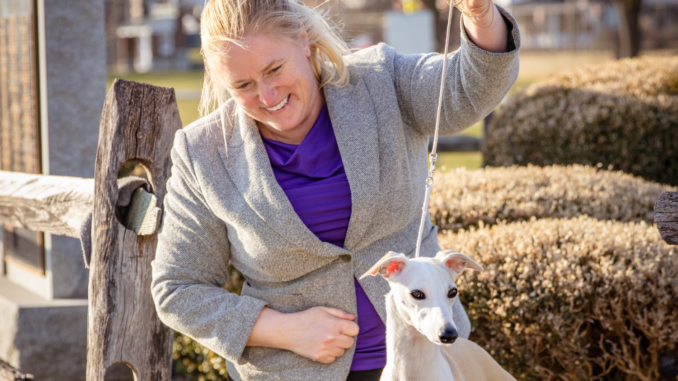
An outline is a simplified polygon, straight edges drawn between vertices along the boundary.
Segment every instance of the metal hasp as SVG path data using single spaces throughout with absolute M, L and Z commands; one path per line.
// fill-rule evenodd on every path
M 107 95 L 102 114 L 95 168 L 92 231 L 92 257 L 90 265 L 88 326 L 88 350 L 86 380 L 91 381 L 103 381 L 107 368 L 115 363 L 124 362 L 134 371 L 136 381 L 171 380 L 172 331 L 159 321 L 151 295 L 151 262 L 154 258 L 157 244 L 157 234 L 141 235 L 124 227 L 116 215 L 116 203 L 118 195 L 117 178 L 119 170 L 124 163 L 131 160 L 142 163 L 145 168 L 158 208 L 162 207 L 171 165 L 170 153 L 175 132 L 182 127 L 173 89 L 159 87 L 116 79 Z M 144 210 L 156 211 L 150 199 Z M 140 225 L 140 233 L 144 228 Z

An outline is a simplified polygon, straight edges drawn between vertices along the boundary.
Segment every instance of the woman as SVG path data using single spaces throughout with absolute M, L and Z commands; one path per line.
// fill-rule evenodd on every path
M 152 292 L 160 319 L 170 327 L 188 335 L 225 358 L 232 380 L 377 380 L 385 363 L 384 297 L 389 287 L 381 277 L 357 278 L 389 250 L 412 254 L 415 248 L 427 168 L 427 139 L 433 132 L 442 56 L 437 54 L 402 56 L 383 44 L 350 55 L 339 37 L 316 12 L 292 0 L 210 0 L 203 13 L 201 23 L 206 75 L 203 110 L 216 103 L 217 110 L 177 133 L 172 151 L 173 169 L 164 203 L 165 214 L 153 268 Z M 516 22 L 507 12 L 486 0 L 470 1 L 464 5 L 461 49 L 449 56 L 441 134 L 451 134 L 466 128 L 485 116 L 497 105 L 517 78 L 519 35 Z M 247 278 L 240 296 L 219 288 L 226 283 L 229 260 Z M 422 244 L 422 255 L 432 256 L 438 251 L 437 230 L 428 221 Z M 457 300 L 454 313 L 461 336 L 468 337 L 471 325 Z

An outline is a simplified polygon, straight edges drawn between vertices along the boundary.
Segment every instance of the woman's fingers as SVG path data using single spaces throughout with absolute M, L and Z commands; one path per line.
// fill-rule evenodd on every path
M 356 336 L 359 332 L 359 327 L 357 323 L 350 321 L 342 321 L 340 324 L 340 333 L 350 336 Z
M 355 340 L 353 337 L 345 335 L 342 334 L 337 337 L 336 341 L 336 345 L 340 348 L 347 349 L 353 346 Z
M 318 359 L 317 361 L 322 363 L 327 364 L 334 362 L 337 358 L 341 357 L 345 352 L 345 350 L 337 348 L 331 350 L 329 350 L 327 354 L 324 356 Z
M 298 354 L 316 361 L 327 364 L 333 362 L 339 357 L 345 354 L 345 351 L 353 346 L 359 330 L 354 315 L 345 312 L 340 309 L 328 307 L 313 307 L 302 312 L 286 315 L 293 318 L 287 320 L 289 326 L 284 330 L 287 344 L 282 348 L 291 350 Z
M 354 320 L 355 316 L 337 308 L 328 307 L 320 306 L 322 307 L 317 307 L 320 309 L 335 317 L 342 319 L 349 320 Z
M 329 307 L 317 307 L 324 311 L 333 316 L 343 320 L 339 322 L 339 332 L 345 335 L 351 336 L 355 336 L 359 333 L 359 328 L 358 324 L 351 320 L 355 320 L 355 315 L 350 314 L 340 309 Z
M 321 358 L 315 361 L 317 361 L 325 364 L 329 364 L 335 361 L 336 359 L 336 357 L 332 356 L 325 356 Z

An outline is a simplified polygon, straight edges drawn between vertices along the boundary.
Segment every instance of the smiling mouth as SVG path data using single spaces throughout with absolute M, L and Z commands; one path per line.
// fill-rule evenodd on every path
M 289 94 L 281 103 L 271 108 L 266 108 L 266 110 L 272 112 L 277 111 L 284 107 L 288 102 L 289 98 Z

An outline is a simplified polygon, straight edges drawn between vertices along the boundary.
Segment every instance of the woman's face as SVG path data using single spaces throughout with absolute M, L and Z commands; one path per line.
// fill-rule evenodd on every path
M 308 35 L 303 30 L 298 41 L 266 34 L 257 34 L 245 36 L 242 47 L 235 44 L 228 44 L 226 53 L 227 58 L 223 60 L 223 73 L 226 85 L 233 98 L 246 113 L 258 122 L 258 126 L 265 137 L 293 144 L 299 144 L 313 125 L 325 103 L 317 80 L 314 76 L 309 59 Z

